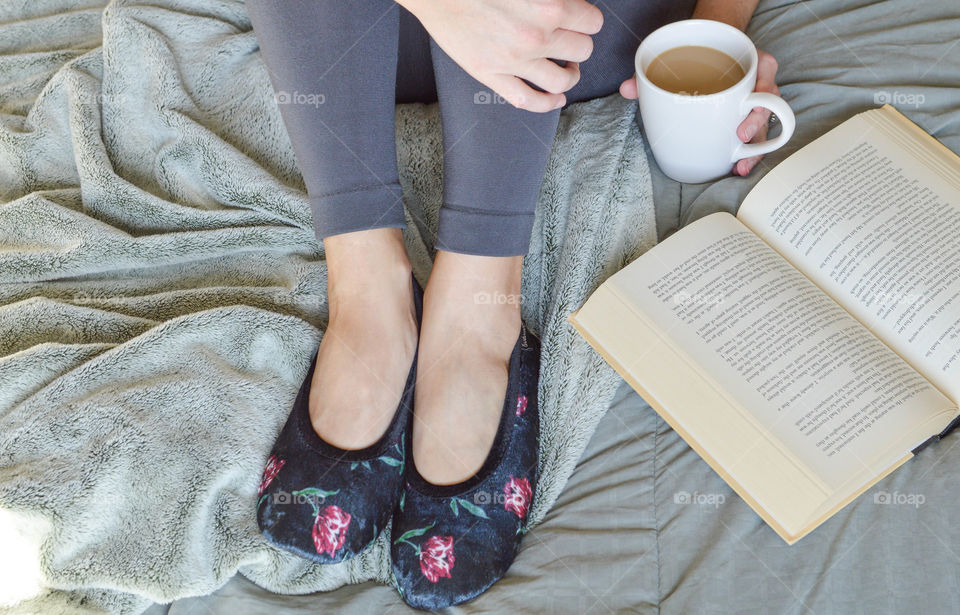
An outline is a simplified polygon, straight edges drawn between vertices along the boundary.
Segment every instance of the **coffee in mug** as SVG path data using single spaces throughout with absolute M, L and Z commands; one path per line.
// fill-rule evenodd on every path
M 652 83 L 665 90 L 679 94 L 696 95 L 707 95 L 723 91 L 738 83 L 745 75 L 744 69 L 735 59 L 720 50 L 697 45 L 685 45 L 670 49 L 658 55 L 646 69 L 646 75 Z
M 729 174 L 737 160 L 765 154 L 782 147 L 792 136 L 795 126 L 795 118 L 788 104 L 778 96 L 763 92 L 754 92 L 757 78 L 758 55 L 755 46 L 743 32 L 719 21 L 691 19 L 668 24 L 648 35 L 639 46 L 635 59 L 640 111 L 646 137 L 658 166 L 669 178 L 686 183 L 699 183 L 717 179 Z M 767 108 L 778 116 L 783 130 L 777 137 L 760 143 L 743 144 L 737 136 L 737 128 L 755 106 Z

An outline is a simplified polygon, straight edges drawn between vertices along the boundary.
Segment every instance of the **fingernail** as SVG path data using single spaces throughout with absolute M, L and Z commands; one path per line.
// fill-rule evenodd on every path
M 751 124 L 751 125 L 747 127 L 744 141 L 749 142 L 756 134 L 758 129 L 756 125 Z

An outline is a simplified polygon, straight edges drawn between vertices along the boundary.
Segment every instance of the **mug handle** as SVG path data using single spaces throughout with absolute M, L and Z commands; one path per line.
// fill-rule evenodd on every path
M 773 94 L 761 92 L 755 92 L 748 95 L 741 104 L 741 111 L 748 114 L 755 107 L 763 107 L 772 111 L 778 118 L 782 127 L 781 134 L 774 139 L 752 144 L 742 143 L 735 149 L 731 162 L 735 163 L 741 159 L 767 154 L 778 149 L 787 143 L 794 133 L 796 123 L 794 114 L 788 104 L 781 98 Z

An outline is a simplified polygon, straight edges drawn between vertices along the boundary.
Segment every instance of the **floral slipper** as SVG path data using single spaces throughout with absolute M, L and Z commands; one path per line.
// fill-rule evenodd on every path
M 539 437 L 537 394 L 540 360 L 540 342 L 521 325 L 521 334 L 511 355 L 505 403 L 497 435 L 487 459 L 476 475 L 461 484 L 440 486 L 429 483 L 409 464 L 406 487 L 393 518 L 391 556 L 396 587 L 406 603 L 418 609 L 439 609 L 468 601 L 481 594 L 504 575 L 514 559 L 526 528 L 526 518 L 536 489 Z
M 407 460 L 417 359 L 415 355 L 396 414 L 382 437 L 372 445 L 364 449 L 346 450 L 331 445 L 317 435 L 310 420 L 308 403 L 315 362 L 310 367 L 286 423 L 278 437 L 262 475 L 258 493 L 257 518 L 261 533 L 273 544 L 319 563 L 337 563 L 356 555 L 374 541 L 379 533 L 387 524 L 401 494 Z M 422 290 L 414 278 L 413 290 L 418 326 L 422 313 Z

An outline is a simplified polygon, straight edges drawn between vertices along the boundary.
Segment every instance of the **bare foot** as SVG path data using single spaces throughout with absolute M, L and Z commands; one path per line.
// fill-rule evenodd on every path
M 419 349 L 413 436 L 413 454 L 417 470 L 429 482 L 440 485 L 460 483 L 474 475 L 483 464 L 495 439 L 503 408 L 510 357 L 520 332 L 520 290 L 522 257 L 482 257 L 439 251 L 424 295 L 424 312 Z
M 326 442 L 343 449 L 360 449 L 375 443 L 387 429 L 395 413 L 410 370 L 417 344 L 417 328 L 411 282 L 411 269 L 399 229 L 375 229 L 327 237 L 324 241 L 328 270 L 329 323 L 321 341 L 311 386 L 309 409 L 314 430 Z

